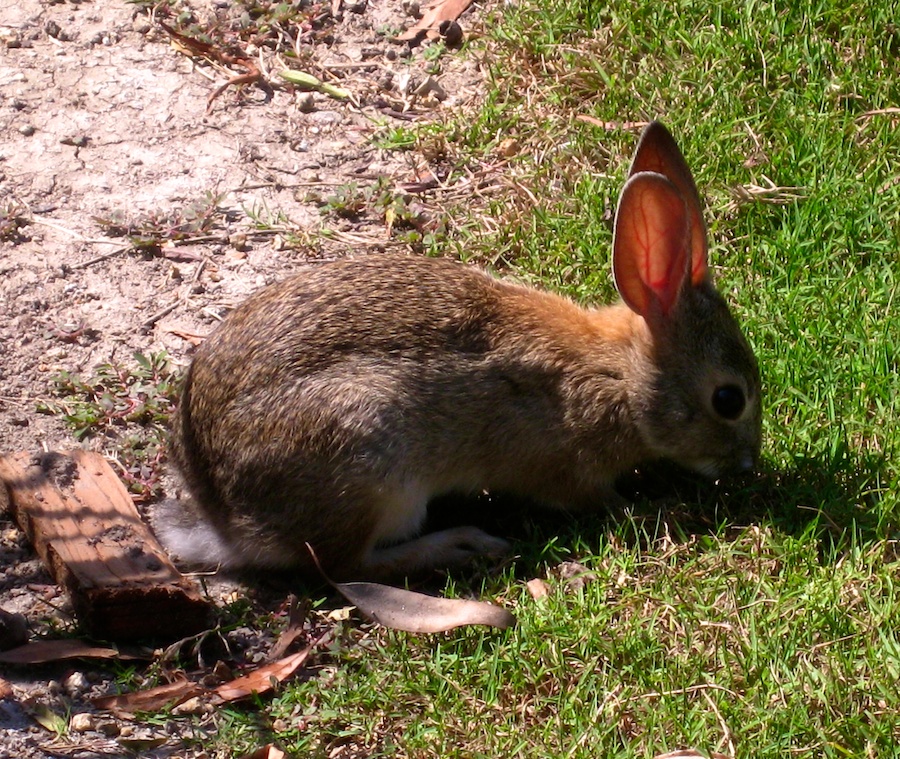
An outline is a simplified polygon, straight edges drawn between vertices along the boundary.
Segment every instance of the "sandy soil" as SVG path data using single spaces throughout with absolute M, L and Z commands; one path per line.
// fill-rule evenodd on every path
M 333 17 L 330 3 L 310 4 L 310 23 L 297 42 L 306 69 L 351 91 L 351 103 L 282 86 L 272 45 L 252 51 L 273 87 L 268 94 L 258 87 L 229 88 L 207 108 L 207 98 L 230 74 L 177 52 L 170 37 L 138 7 L 121 2 L 0 1 L 0 452 L 70 449 L 79 444 L 60 416 L 37 413 L 38 404 L 51 394 L 51 378 L 61 370 L 85 373 L 104 361 L 128 363 L 135 352 L 167 351 L 178 364 L 188 361 L 194 337 L 209 333 L 218 318 L 252 291 L 313 259 L 399 244 L 379 217 L 347 219 L 322 214 L 321 198 L 352 182 L 364 189 L 386 176 L 389 186 L 418 181 L 429 172 L 422 151 L 386 152 L 372 145 L 371 136 L 381 129 L 439 117 L 475 98 L 482 76 L 470 57 L 444 56 L 429 88 L 425 48 L 394 44 L 382 31 L 414 23 L 398 2 L 375 0 L 348 3 Z M 123 729 L 142 736 L 141 730 L 92 713 L 86 698 L 114 687 L 104 671 L 73 664 L 60 667 L 0 670 L 13 686 L 0 705 L 0 757 L 118 756 Z M 12 522 L 0 515 L 0 608 L 23 613 L 34 632 L 73 628 L 66 602 Z M 138 255 L 123 236 L 109 237 L 111 219 L 123 223 L 153 217 L 162 222 L 204 203 L 213 209 L 211 225 L 195 238 Z M 59 739 L 33 719 L 43 705 L 62 715 L 92 714 L 84 730 Z M 234 20 L 234 3 L 191 4 L 200 23 L 227 25 Z M 176 727 L 171 741 L 144 756 L 200 756 L 179 751 Z M 257 212 L 270 221 L 269 229 L 253 230 L 247 211 Z M 98 449 L 114 448 L 115 441 L 101 436 L 83 444 Z M 317 234 L 324 225 L 337 232 L 326 239 Z M 289 218 L 293 235 L 277 229 Z

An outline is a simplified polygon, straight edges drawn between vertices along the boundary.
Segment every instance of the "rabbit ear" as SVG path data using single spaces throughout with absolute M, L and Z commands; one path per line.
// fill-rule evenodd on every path
M 691 262 L 691 280 L 694 285 L 698 285 L 704 281 L 708 274 L 708 251 L 706 229 L 703 218 L 700 197 L 689 168 L 674 139 L 667 129 L 659 121 L 653 121 L 645 129 L 639 141 L 628 176 L 633 176 L 642 172 L 653 172 L 663 175 L 678 188 L 686 204 L 690 218 L 691 232 L 690 242 Z
M 689 255 L 691 232 L 691 221 L 688 206 L 679 190 L 670 180 L 658 173 L 642 172 L 631 177 L 623 189 L 616 214 L 613 249 L 613 266 L 616 285 L 623 299 L 632 310 L 644 317 L 653 325 L 670 313 L 689 275 Z

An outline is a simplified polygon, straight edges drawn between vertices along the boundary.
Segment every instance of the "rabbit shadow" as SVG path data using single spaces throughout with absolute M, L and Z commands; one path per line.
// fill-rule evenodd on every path
M 752 525 L 795 537 L 814 531 L 822 563 L 836 561 L 848 545 L 885 539 L 885 518 L 879 503 L 890 479 L 886 458 L 843 448 L 821 456 L 798 456 L 788 468 L 779 468 L 765 462 L 754 472 L 713 483 L 673 464 L 661 461 L 620 479 L 616 489 L 630 505 L 573 513 L 549 510 L 535 503 L 503 494 L 485 494 L 474 497 L 445 496 L 430 504 L 427 530 L 470 524 L 511 541 L 516 552 L 515 575 L 526 580 L 545 573 L 548 566 L 592 554 L 614 531 L 618 539 L 642 544 L 650 550 L 660 537 L 681 544 L 700 536 L 735 538 Z
M 788 468 L 779 468 L 765 462 L 753 473 L 712 482 L 672 464 L 661 461 L 621 478 L 616 489 L 629 505 L 575 513 L 549 509 L 533 501 L 502 493 L 485 493 L 473 496 L 451 494 L 434 499 L 429 505 L 425 533 L 469 524 L 511 542 L 514 556 L 504 561 L 482 560 L 466 571 L 458 570 L 449 575 L 459 590 L 478 593 L 480 588 L 512 564 L 514 576 L 522 581 L 545 575 L 549 567 L 594 555 L 613 532 L 619 542 L 639 544 L 651 552 L 660 538 L 683 544 L 702 536 L 732 539 L 754 526 L 796 537 L 814 530 L 822 563 L 836 561 L 844 548 L 855 542 L 869 542 L 885 537 L 879 497 L 890 477 L 885 457 L 861 453 L 845 447 L 820 456 L 798 456 Z M 321 594 L 328 586 L 289 574 L 267 573 L 248 578 L 260 593 L 290 591 L 302 594 Z M 438 595 L 448 582 L 446 572 L 407 579 L 408 587 Z

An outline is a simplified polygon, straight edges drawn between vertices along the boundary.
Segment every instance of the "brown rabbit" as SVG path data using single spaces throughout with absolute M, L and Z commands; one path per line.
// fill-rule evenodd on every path
M 235 310 L 200 348 L 187 374 L 174 432 L 174 456 L 199 509 L 156 519 L 164 541 L 183 559 L 223 565 L 312 570 L 308 542 L 328 574 L 338 578 L 383 579 L 464 563 L 475 556 L 501 553 L 508 544 L 470 526 L 418 536 L 431 498 L 444 493 L 490 490 L 521 494 L 559 508 L 595 508 L 611 502 L 615 478 L 642 462 L 664 457 L 712 477 L 752 467 L 760 447 L 760 385 L 755 357 L 709 276 L 705 227 L 695 183 L 670 133 L 655 121 L 643 133 L 619 204 L 614 233 L 613 270 L 624 303 L 588 311 L 557 295 L 498 280 L 481 271 L 447 260 L 391 255 L 365 256 L 317 266 L 257 293 Z

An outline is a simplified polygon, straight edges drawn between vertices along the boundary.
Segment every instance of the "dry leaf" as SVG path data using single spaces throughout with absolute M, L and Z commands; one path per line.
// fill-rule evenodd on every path
M 29 705 L 28 710 L 32 718 L 42 727 L 48 731 L 61 735 L 66 733 L 68 725 L 67 719 L 51 710 L 46 704 L 38 703 L 33 706 Z
M 472 0 L 435 0 L 426 10 L 422 18 L 411 27 L 397 37 L 398 40 L 415 40 L 425 33 L 431 40 L 439 37 L 438 28 L 442 21 L 456 21 L 472 2 Z
M 546 598 L 549 596 L 549 588 L 546 582 L 539 578 L 535 578 L 526 582 L 526 587 L 533 599 L 538 600 Z
M 180 704 L 195 696 L 205 693 L 207 689 L 200 685 L 186 680 L 181 680 L 142 691 L 96 698 L 91 701 L 96 707 L 110 711 L 120 716 L 132 715 L 136 712 L 154 712 L 172 706 Z
M 166 331 L 172 335 L 182 339 L 194 346 L 200 345 L 206 338 L 206 334 L 202 335 L 184 330 L 180 329 L 170 329 Z
M 0 652 L 0 662 L 14 664 L 40 664 L 75 658 L 98 659 L 138 659 L 142 657 L 127 654 L 123 654 L 116 649 L 92 646 L 78 640 L 50 640 L 33 642 L 4 652 Z
M 108 710 L 120 716 L 129 716 L 137 712 L 153 712 L 169 707 L 173 708 L 195 697 L 208 697 L 211 703 L 220 704 L 240 699 L 255 694 L 265 693 L 294 673 L 317 647 L 330 640 L 333 631 L 329 630 L 304 650 L 211 689 L 194 682 L 183 680 L 142 691 L 93 699 L 92 703 L 98 708 Z
M 519 151 L 521 146 L 519 141 L 515 138 L 506 138 L 500 142 L 495 152 L 502 157 L 507 158 L 515 156 Z
M 330 632 L 321 637 L 313 644 L 301 651 L 255 670 L 248 674 L 223 684 L 213 689 L 216 703 L 230 702 L 255 694 L 262 694 L 272 689 L 277 684 L 291 676 L 303 663 L 315 647 L 319 645 Z
M 470 600 L 439 598 L 403 589 L 372 583 L 354 582 L 335 584 L 335 588 L 358 608 L 362 614 L 388 628 L 416 633 L 443 632 L 463 625 L 486 625 L 503 629 L 513 626 L 516 622 L 514 615 L 505 609 L 488 603 Z

